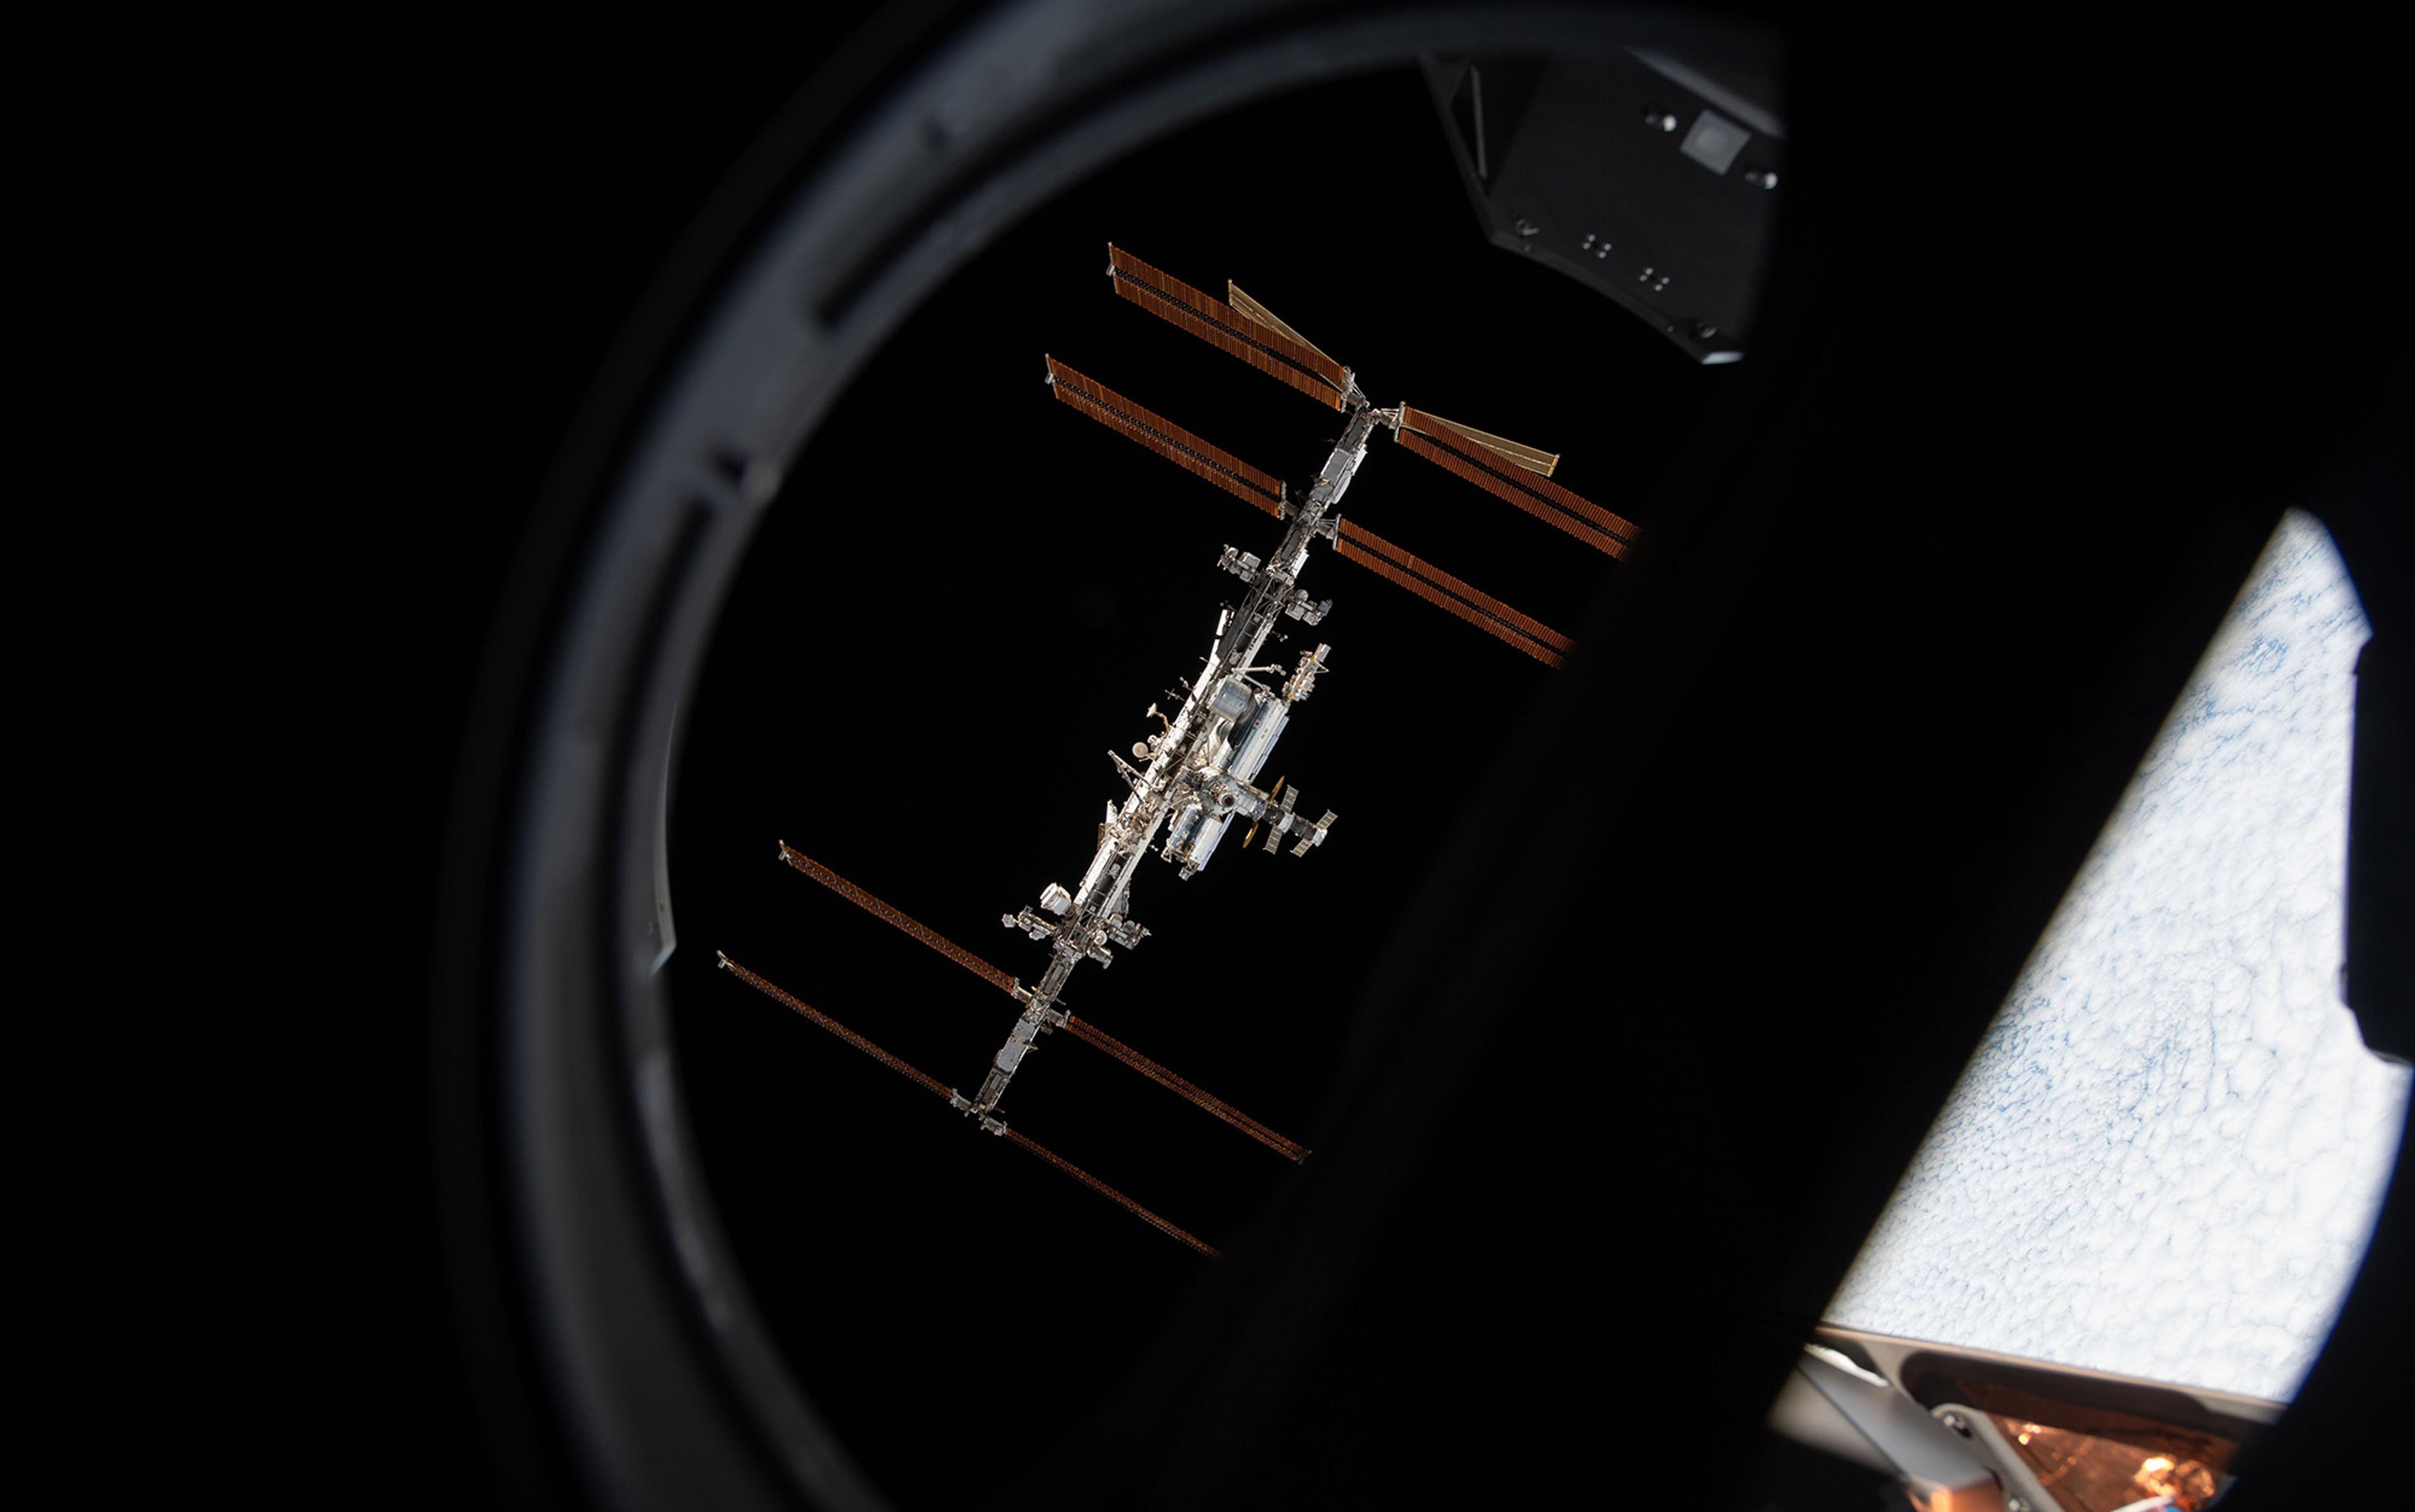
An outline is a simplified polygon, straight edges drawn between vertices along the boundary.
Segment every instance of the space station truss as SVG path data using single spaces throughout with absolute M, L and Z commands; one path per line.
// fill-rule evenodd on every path
M 1569 637 L 1338 512 L 1376 431 L 1388 430 L 1399 446 L 1612 559 L 1627 558 L 1640 539 L 1634 524 L 1553 481 L 1559 456 L 1405 405 L 1373 408 L 1352 372 L 1234 283 L 1221 300 L 1111 245 L 1108 273 L 1117 295 L 1348 417 L 1322 467 L 1302 492 L 1049 354 L 1045 378 L 1057 400 L 1283 523 L 1282 537 L 1265 555 L 1227 546 L 1217 564 L 1248 585 L 1240 602 L 1224 606 L 1202 667 L 1187 687 L 1170 690 L 1171 712 L 1148 708 L 1158 726 L 1132 746 L 1132 762 L 1109 750 L 1127 793 L 1108 804 L 1078 887 L 1048 883 L 1037 902 L 1000 921 L 1051 949 L 1044 975 L 1029 985 L 783 842 L 782 862 L 1008 995 L 1021 1009 L 976 1091 L 968 1097 L 722 954 L 721 968 L 974 1119 L 982 1130 L 1017 1145 L 1201 1253 L 1214 1248 L 1009 1126 L 996 1112 L 1019 1065 L 1060 1029 L 1295 1162 L 1309 1150 L 1063 1008 L 1069 976 L 1087 961 L 1105 966 L 1149 936 L 1129 912 L 1132 878 L 1147 856 L 1159 855 L 1189 878 L 1208 865 L 1228 830 L 1246 824 L 1235 848 L 1304 857 L 1325 843 L 1338 816 L 1330 807 L 1311 823 L 1282 777 L 1262 791 L 1256 785 L 1269 751 L 1328 664 L 1328 644 L 1300 653 L 1289 677 L 1266 643 L 1287 620 L 1318 625 L 1333 606 L 1301 587 L 1313 542 L 1550 668 L 1561 666 L 1571 649 Z

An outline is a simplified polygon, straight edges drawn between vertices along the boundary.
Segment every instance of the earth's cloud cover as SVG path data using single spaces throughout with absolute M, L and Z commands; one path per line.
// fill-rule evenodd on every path
M 2333 546 L 2318 521 L 2295 512 L 2286 518 L 2168 720 L 1827 1313 L 1838 1324 L 2169 1381 L 2287 1400 L 2310 1366 L 2362 1255 L 2402 1129 L 2410 1072 L 2370 1055 L 2339 996 L 2352 667 L 2369 629 Z

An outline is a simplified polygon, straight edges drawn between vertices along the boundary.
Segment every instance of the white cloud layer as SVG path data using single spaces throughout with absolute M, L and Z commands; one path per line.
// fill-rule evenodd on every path
M 2287 1400 L 2311 1366 L 2363 1252 L 2402 1130 L 2411 1073 L 2367 1054 L 2339 993 L 2353 662 L 2369 631 L 2337 553 L 2319 522 L 2293 512 L 2275 533 L 1827 1312 L 1841 1325 L 2173 1382 Z

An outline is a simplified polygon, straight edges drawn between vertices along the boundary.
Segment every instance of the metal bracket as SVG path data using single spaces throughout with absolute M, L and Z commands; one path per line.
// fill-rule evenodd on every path
M 995 1118 L 951 1087 L 949 1095 L 950 1106 L 976 1120 L 983 1130 L 995 1136 L 1004 1134 L 1008 1126 L 1004 1121 Z

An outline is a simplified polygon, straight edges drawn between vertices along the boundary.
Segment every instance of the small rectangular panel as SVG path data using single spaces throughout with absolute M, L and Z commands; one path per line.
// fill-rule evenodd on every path
M 1282 482 L 1050 357 L 1046 358 L 1051 386 L 1060 400 L 1222 488 L 1280 518 L 1285 491 Z
M 1374 572 L 1552 667 L 1561 665 L 1570 641 L 1564 636 L 1347 520 L 1341 522 L 1334 540 L 1337 554 Z
M 1696 117 L 1681 145 L 1684 155 L 1718 174 L 1725 174 L 1752 137 L 1751 132 L 1716 111 L 1703 109 Z
M 1639 532 L 1631 523 L 1549 480 L 1523 472 L 1508 471 L 1450 444 L 1448 438 L 1438 439 L 1414 431 L 1404 423 L 1396 439 L 1404 450 L 1434 463 L 1615 559 L 1625 559 Z
M 1118 295 L 1339 411 L 1348 386 L 1344 369 L 1322 353 L 1130 256 L 1110 245 L 1112 281 Z

